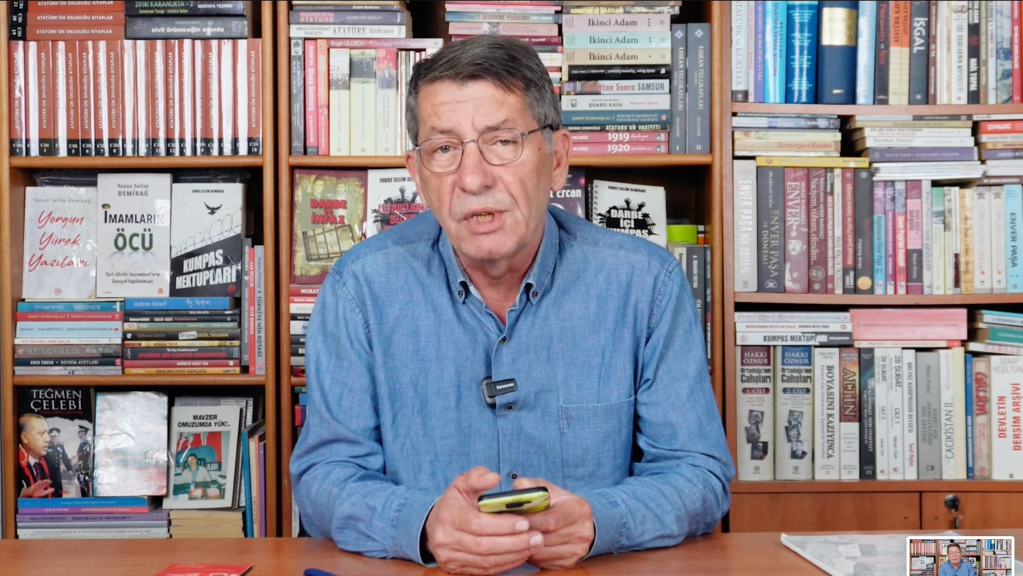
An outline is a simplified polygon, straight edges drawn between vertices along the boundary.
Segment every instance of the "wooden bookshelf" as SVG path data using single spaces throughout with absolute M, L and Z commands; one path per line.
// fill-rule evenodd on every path
M 359 157 L 290 155 L 290 85 L 287 2 L 279 2 L 276 7 L 277 27 L 277 124 L 280 190 L 277 209 L 280 225 L 278 231 L 280 250 L 278 255 L 281 331 L 279 335 L 280 423 L 281 478 L 280 495 L 283 537 L 291 535 L 291 483 L 288 466 L 294 441 L 293 412 L 295 386 L 304 386 L 307 379 L 290 376 L 290 336 L 284 327 L 289 316 L 288 302 L 291 262 L 292 207 L 291 178 L 293 168 L 385 168 L 404 167 L 404 157 Z M 710 69 L 711 153 L 686 155 L 579 156 L 571 158 L 571 166 L 587 167 L 587 178 L 630 178 L 633 182 L 662 185 L 668 190 L 668 216 L 686 216 L 707 227 L 709 239 L 721 223 L 721 176 L 726 166 L 730 171 L 730 163 L 721 164 L 719 151 L 723 141 L 721 130 L 722 100 L 717 91 L 726 76 L 722 67 L 712 64 Z M 722 303 L 722 249 L 716 246 L 712 253 L 711 273 L 712 293 L 712 384 L 719 409 L 722 405 L 723 364 L 718 343 L 722 337 L 721 317 Z M 721 30 L 728 16 L 727 6 L 717 2 L 683 3 L 681 14 L 674 22 L 711 22 L 711 63 L 719 62 L 728 45 L 722 41 Z M 416 37 L 439 37 L 448 40 L 442 2 L 410 2 Z M 729 88 L 722 94 L 731 94 Z
M 1003 510 L 1023 504 L 1023 482 L 979 480 L 777 481 L 752 482 L 734 480 L 730 485 L 733 496 L 729 516 L 730 531 L 780 531 L 932 529 L 952 529 L 951 518 L 940 502 L 946 494 L 957 493 L 963 502 L 965 528 L 1002 528 L 1012 522 Z M 718 341 L 724 363 L 725 429 L 733 459 L 736 453 L 735 336 L 734 312 L 739 311 L 783 310 L 839 310 L 854 306 L 970 306 L 975 307 L 1017 305 L 1023 303 L 1023 294 L 916 295 L 912 296 L 756 293 L 734 291 L 733 247 L 733 188 L 731 120 L 736 113 L 831 114 L 846 116 L 861 114 L 886 115 L 960 115 L 1022 113 L 1023 105 L 921 105 L 913 106 L 790 104 L 730 102 L 731 77 L 722 76 L 714 98 L 720 99 L 718 121 L 722 122 L 720 148 L 715 151 L 721 168 L 722 228 L 720 253 L 728 259 L 723 268 L 722 338 Z M 725 46 L 731 46 L 730 17 L 726 13 L 723 26 L 714 30 Z M 714 69 L 731 70 L 731 51 L 726 49 L 714 63 Z M 817 507 L 827 510 L 818 514 Z
M 200 157 L 10 157 L 8 54 L 7 31 L 9 3 L 0 3 L 0 34 L 5 39 L 0 45 L 0 132 L 0 260 L 5 269 L 0 279 L 0 389 L 4 413 L 2 426 L 4 491 L 4 536 L 9 539 L 15 538 L 15 507 L 16 425 L 17 414 L 15 386 L 95 386 L 100 389 L 153 388 L 171 392 L 177 389 L 220 391 L 234 395 L 241 394 L 263 396 L 266 422 L 266 491 L 267 531 L 271 536 L 278 533 L 278 457 L 277 358 L 272 336 L 277 326 L 276 306 L 276 202 L 273 80 L 274 76 L 273 1 L 254 2 L 253 25 L 254 37 L 262 38 L 262 156 Z M 74 168 L 106 170 L 110 169 L 150 171 L 183 168 L 229 168 L 249 168 L 253 177 L 248 188 L 248 199 L 257 203 L 257 241 L 261 237 L 265 250 L 265 329 L 267 350 L 265 375 L 246 374 L 234 376 L 25 376 L 13 376 L 14 314 L 17 302 L 22 298 L 22 248 L 25 187 L 33 185 L 32 174 L 34 170 Z

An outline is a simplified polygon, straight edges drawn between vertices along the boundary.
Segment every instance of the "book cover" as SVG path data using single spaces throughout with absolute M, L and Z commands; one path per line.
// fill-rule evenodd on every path
M 874 367 L 874 348 L 861 348 L 859 364 L 860 391 L 859 410 L 859 479 L 864 480 L 876 480 L 876 467 L 875 456 L 876 452 L 875 435 L 875 422 L 874 411 L 875 405 L 874 392 L 875 388 Z
M 860 479 L 860 401 L 860 354 L 857 348 L 840 348 L 839 357 L 840 398 L 839 409 L 840 478 L 853 480 Z
M 570 167 L 563 187 L 556 191 L 551 191 L 550 204 L 561 208 L 582 218 L 587 218 L 586 201 L 586 173 L 585 168 L 577 167 Z
M 377 148 L 376 139 L 376 105 L 377 101 L 376 90 L 376 50 L 350 50 L 350 85 L 351 107 L 351 139 L 350 146 L 351 154 L 357 156 L 374 156 Z
M 113 174 L 98 174 L 98 220 L 97 249 L 99 257 L 97 268 L 97 297 L 168 297 L 170 281 L 171 174 Z
M 988 356 L 973 356 L 972 385 L 972 407 L 974 448 L 973 459 L 974 479 L 991 479 L 992 454 L 991 450 L 992 444 L 990 402 L 990 365 Z
M 170 296 L 177 297 L 217 296 L 237 297 L 241 288 L 240 278 L 242 259 L 241 245 L 245 230 L 245 188 L 243 184 L 216 183 L 197 184 L 172 184 L 171 211 L 172 216 L 170 238 L 171 276 Z
M 16 489 L 20 497 L 42 498 L 50 502 L 56 498 L 89 498 L 92 494 L 93 390 L 88 387 L 66 386 L 45 386 L 41 387 L 18 387 L 17 394 L 19 423 L 17 477 Z M 24 492 L 36 482 L 47 479 L 52 493 L 46 496 L 37 491 L 31 494 Z
M 417 191 L 414 180 L 405 168 L 395 168 L 391 169 L 372 169 L 367 171 L 367 202 L 368 212 L 367 223 L 364 229 L 367 238 L 395 225 L 408 220 L 427 209 Z
M 817 56 L 817 102 L 829 104 L 854 104 L 856 93 L 856 76 L 858 1 L 832 1 L 819 2 L 819 26 Z
M 661 187 L 636 184 L 594 180 L 592 184 L 592 196 L 591 221 L 602 227 L 647 239 L 666 248 L 666 235 L 665 228 L 667 222 L 665 189 Z
M 809 259 L 808 248 L 809 244 L 808 201 L 808 168 L 785 168 L 784 176 L 785 180 L 784 204 L 785 216 L 785 292 L 801 294 L 809 292 Z
M 784 204 L 783 185 L 785 173 L 783 167 L 757 167 L 757 227 L 758 249 L 758 292 L 785 293 L 785 285 L 783 273 L 785 258 L 782 248 L 782 242 L 784 235 Z
M 687 29 L 687 24 L 674 24 L 670 33 L 671 55 L 670 77 L 669 81 L 670 89 L 670 104 L 671 118 L 669 136 L 669 152 L 674 153 L 684 153 L 686 149 L 687 125 L 687 67 L 689 63 Z
M 882 350 L 887 352 L 888 360 L 888 444 L 889 480 L 903 480 L 905 476 L 904 467 L 905 438 L 904 433 L 904 357 L 900 348 L 883 348 Z
M 957 460 L 963 448 L 957 443 L 955 398 L 953 357 L 952 350 L 938 350 L 940 398 L 940 416 L 941 476 L 941 480 L 955 480 L 957 475 Z M 959 419 L 963 419 L 965 414 L 961 413 Z
M 940 480 L 942 455 L 941 436 L 940 379 L 939 352 L 917 352 L 917 385 L 918 461 L 918 476 L 920 480 Z
M 163 496 L 167 494 L 167 471 L 169 466 L 168 445 L 168 400 L 165 393 L 152 391 L 98 392 L 96 398 L 94 481 L 95 496 Z
M 24 252 L 22 283 L 22 294 L 43 297 L 80 300 L 94 297 L 96 292 L 97 248 L 97 188 L 51 187 L 26 187 L 25 192 Z
M 757 261 L 758 255 L 757 218 L 757 169 L 753 160 L 734 160 L 733 165 L 733 240 L 734 290 L 738 292 L 757 292 Z
M 294 197 L 291 282 L 298 284 L 320 284 L 335 260 L 361 239 L 366 220 L 366 205 L 367 173 L 362 171 L 313 170 L 299 169 L 294 171 L 293 189 Z
M 343 156 L 350 155 L 351 129 L 350 102 L 350 49 L 332 48 L 329 51 L 329 133 L 330 155 Z
M 788 37 L 788 65 L 785 103 L 815 103 L 816 93 L 818 15 L 818 1 L 789 0 L 787 17 Z
M 737 365 L 736 392 L 736 435 L 737 447 L 736 452 L 738 479 L 742 481 L 774 481 L 774 459 L 770 453 L 771 439 L 774 429 L 774 380 L 772 350 L 770 346 L 737 346 L 735 355 Z
M 775 392 L 775 472 L 777 480 L 808 480 L 813 478 L 812 452 L 813 446 L 813 393 L 813 349 L 808 346 L 779 346 L 774 348 L 776 356 L 775 363 L 777 386 Z
M 991 459 L 992 461 L 991 478 L 995 480 L 1018 480 L 1023 478 L 1023 450 L 1019 449 L 1023 442 L 1023 427 L 1019 426 L 1023 418 L 1023 356 L 991 356 L 990 361 L 990 393 L 993 403 L 993 426 Z
M 731 35 L 732 39 L 731 56 L 732 101 L 746 102 L 750 100 L 749 95 L 749 87 L 748 60 L 750 56 L 749 33 L 748 24 L 752 3 L 747 1 L 731 2 Z
M 814 480 L 840 480 L 840 424 L 839 420 L 840 394 L 839 386 L 840 354 L 839 348 L 815 348 L 813 352 L 814 390 Z
M 168 482 L 170 489 L 168 494 L 163 500 L 163 509 L 188 508 L 234 508 L 238 485 L 238 445 L 242 410 L 236 406 L 218 406 L 188 407 L 175 405 L 171 411 L 171 464 Z
M 710 152 L 710 62 L 710 24 L 688 24 L 686 34 L 686 57 L 687 61 L 685 75 L 686 83 L 685 104 L 686 130 L 686 153 L 693 154 Z
M 786 78 L 788 65 L 787 48 L 788 41 L 787 22 L 787 1 L 781 0 L 766 3 L 764 22 L 764 102 L 771 103 L 785 103 L 785 96 Z

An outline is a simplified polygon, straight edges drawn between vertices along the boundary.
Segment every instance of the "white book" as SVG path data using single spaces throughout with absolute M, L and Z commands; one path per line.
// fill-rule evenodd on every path
M 888 432 L 889 424 L 889 405 L 888 400 L 890 369 L 889 357 L 885 348 L 877 348 L 874 352 L 875 393 L 874 400 L 875 434 L 875 448 L 876 470 L 878 480 L 889 480 L 889 444 L 890 440 Z
M 735 332 L 760 332 L 783 333 L 816 332 L 850 332 L 852 329 L 852 324 L 847 322 L 735 322 Z
M 912 349 L 903 349 L 903 403 L 904 475 L 905 480 L 918 480 L 918 455 L 917 414 L 918 407 L 917 388 L 916 351 Z
M 839 409 L 839 348 L 814 348 L 814 359 L 813 363 L 814 377 L 814 478 L 820 480 L 840 480 Z
M 872 136 L 861 139 L 855 140 L 854 145 L 857 150 L 874 147 L 923 147 L 930 148 L 953 147 L 967 147 L 976 145 L 973 137 L 958 138 L 938 137 L 876 137 Z
M 414 180 L 405 168 L 395 168 L 391 169 L 372 169 L 367 171 L 367 222 L 363 231 L 367 238 L 395 225 L 408 220 L 427 209 L 418 193 Z
M 945 266 L 944 243 L 944 198 L 943 187 L 930 187 L 931 203 L 931 208 L 926 217 L 926 221 L 930 229 L 932 284 L 932 295 L 945 295 Z
M 136 93 L 136 76 L 137 64 L 135 60 L 136 50 L 135 45 L 137 40 L 121 40 L 122 77 L 121 90 L 123 106 L 121 112 L 123 139 L 122 152 L 123 156 L 138 156 L 138 131 L 139 123 L 136 117 L 137 98 Z
M 777 480 L 813 480 L 813 410 L 814 406 L 813 385 L 813 349 L 807 346 L 779 346 L 774 348 L 776 377 L 775 404 L 775 476 Z
M 375 78 L 376 94 L 376 116 L 374 124 L 377 131 L 376 144 L 376 154 L 383 156 L 398 156 L 396 136 L 398 129 L 397 49 L 376 49 L 376 74 Z
M 940 429 L 940 440 L 942 463 L 941 480 L 956 480 L 956 460 L 957 452 L 955 428 L 956 422 L 955 399 L 952 351 L 948 349 L 939 349 L 940 407 L 941 422 Z
M 841 390 L 840 414 L 839 418 L 840 446 L 840 479 L 845 480 L 859 480 L 860 460 L 859 456 L 860 444 L 860 385 L 859 352 L 856 348 L 842 348 L 839 353 Z
M 772 348 L 768 346 L 736 346 L 736 453 L 738 480 L 743 481 L 774 481 L 774 458 L 770 455 L 774 424 L 774 381 Z
M 843 248 L 844 244 L 842 231 L 843 215 L 843 187 L 844 169 L 835 168 L 833 172 L 833 191 L 830 197 L 832 201 L 833 224 L 831 228 L 833 235 L 830 240 L 834 253 L 833 269 L 834 279 L 834 294 L 844 294 L 843 270 L 844 252 Z
M 99 391 L 95 397 L 94 476 L 93 474 L 94 496 L 162 496 L 167 494 L 168 446 L 168 399 L 166 393 L 151 391 Z M 131 443 L 126 445 L 126 431 L 131 431 Z
M 1023 392 L 1023 357 L 1015 356 L 991 356 L 990 361 L 990 375 L 992 410 L 992 480 L 1023 480 L 1023 451 L 1019 449 L 1023 442 L 1023 432 L 1019 423 L 1023 420 L 1023 402 L 1020 397 Z
M 221 62 L 220 55 L 220 44 L 218 40 L 209 39 L 204 41 L 205 62 L 203 70 L 206 76 L 205 85 L 207 97 L 204 101 L 206 105 L 205 125 L 209 127 L 208 133 L 210 137 L 207 148 L 210 155 L 216 156 L 221 155 L 222 124 L 221 119 L 221 103 L 220 66 Z
M 923 284 L 923 295 L 929 295 L 933 293 L 933 278 L 931 237 L 932 231 L 931 221 L 932 215 L 932 197 L 930 181 L 926 180 L 921 182 L 921 230 L 922 252 Z
M 858 14 L 856 57 L 855 103 L 874 105 L 874 75 L 876 20 L 877 6 L 875 1 L 858 1 Z
M 267 340 L 265 326 L 265 246 L 256 244 L 253 251 L 254 256 L 255 293 L 254 297 L 255 319 L 254 342 L 255 357 L 249 361 L 249 374 L 264 375 L 266 368 L 266 346 Z
M 66 63 L 68 42 L 55 40 L 52 44 L 52 70 L 53 88 L 52 92 L 55 106 L 53 127 L 55 132 L 54 137 L 54 155 L 59 156 L 68 156 L 68 112 L 67 71 Z
M 1007 239 L 1005 233 L 1005 195 L 1003 186 L 993 186 L 988 188 L 990 197 L 990 232 L 989 237 L 991 249 L 990 257 L 991 263 L 991 284 L 993 293 L 1003 293 L 1007 292 L 1006 271 L 1006 247 Z
M 97 248 L 97 189 L 92 187 L 79 188 L 67 187 L 25 187 L 22 295 L 78 300 L 96 297 Z
M 167 75 L 166 66 L 168 45 L 173 40 L 157 40 L 151 42 L 152 90 L 150 106 L 152 110 L 152 127 L 150 131 L 151 136 L 152 156 L 167 156 L 167 140 L 170 135 L 168 131 L 168 112 Z
M 732 100 L 736 100 L 737 93 L 746 93 L 744 98 L 739 99 L 739 101 L 751 101 L 749 97 L 749 82 L 747 57 L 749 57 L 749 37 L 747 28 L 751 1 L 733 1 L 731 5 L 731 34 L 732 42 L 731 55 L 732 83 Z
M 170 253 L 171 261 L 171 282 L 170 295 L 175 297 L 214 296 L 237 297 L 243 288 L 241 277 L 243 257 L 242 250 L 242 239 L 245 235 L 245 185 L 236 183 L 210 183 L 206 184 L 172 184 Z
M 242 410 L 236 406 L 220 406 L 186 407 L 176 406 L 171 409 L 171 428 L 170 445 L 171 463 L 168 476 L 168 494 L 163 499 L 163 509 L 202 508 L 234 508 L 237 484 L 238 449 Z
M 328 53 L 329 73 L 329 107 L 330 129 L 329 136 L 330 156 L 347 156 L 351 154 L 350 141 L 351 137 L 350 96 L 350 49 L 331 48 Z
M 250 68 L 254 65 L 258 67 L 258 63 L 248 60 L 248 41 L 244 39 L 234 39 L 232 47 L 235 53 L 234 105 L 235 113 L 235 139 L 233 143 L 234 149 L 233 153 L 239 155 L 249 155 L 249 103 L 252 96 L 251 89 L 260 90 L 260 85 L 250 85 L 250 77 L 253 72 Z
M 974 254 L 974 263 L 973 288 L 975 293 L 992 293 L 992 279 L 991 212 L 990 191 L 988 187 L 978 186 L 972 189 L 973 199 L 973 213 L 972 238 Z
M 758 280 L 757 271 L 757 218 L 756 163 L 752 160 L 734 160 L 733 165 L 733 227 L 734 291 L 739 292 L 756 292 Z M 748 4 L 748 2 L 738 2 L 738 4 Z
M 97 297 L 165 297 L 169 295 L 170 282 L 171 174 L 98 174 L 98 176 L 98 194 L 97 201 L 99 205 L 97 243 L 98 258 L 97 271 Z
M 981 95 L 981 103 L 988 104 L 998 104 L 997 97 L 997 17 L 998 13 L 994 3 L 988 3 L 981 8 L 987 10 L 986 29 L 979 32 L 985 36 L 986 53 L 980 55 L 982 74 L 986 71 L 987 79 L 987 93 Z
M 952 186 L 945 186 L 944 191 L 945 208 L 944 215 L 944 227 L 945 295 L 959 294 L 959 288 L 955 286 L 956 271 L 955 260 L 959 250 L 959 223 L 958 210 L 959 188 Z
M 965 417 L 966 411 L 965 382 L 965 352 L 963 347 L 957 347 L 950 350 L 952 357 L 952 377 L 954 408 L 956 418 L 954 418 L 955 450 L 955 480 L 967 480 L 966 433 L 966 421 Z
M 197 407 L 220 406 L 234 406 L 241 409 L 241 426 L 248 428 L 253 422 L 253 397 L 189 396 L 179 396 L 174 399 L 174 407 Z M 239 488 L 236 506 L 245 506 L 244 486 L 239 483 L 242 469 L 239 465 L 236 469 L 236 484 Z
M 951 42 L 949 47 L 951 56 L 949 73 L 950 89 L 950 104 L 968 104 L 968 98 L 968 4 L 967 0 L 953 0 L 949 3 L 950 7 L 949 23 L 951 35 Z
M 593 180 L 591 191 L 591 221 L 599 226 L 650 240 L 660 246 L 666 249 L 666 234 L 665 229 L 667 222 L 665 189 L 659 186 L 654 186 L 598 180 Z
M 24 99 L 27 113 L 25 124 L 26 134 L 26 156 L 39 156 L 40 128 L 39 74 L 38 65 L 38 42 L 28 40 L 25 44 L 25 55 L 21 62 L 25 75 L 24 85 L 25 89 Z M 25 63 L 33 63 L 26 67 Z
M 358 156 L 373 156 L 376 152 L 376 91 L 375 50 L 356 50 L 352 49 L 350 53 L 351 140 L 350 145 L 351 154 Z
M 903 403 L 904 379 L 904 368 L 902 350 L 898 348 L 881 349 L 888 355 L 888 423 L 889 453 L 888 458 L 889 466 L 889 480 L 904 480 L 904 451 L 905 447 L 903 415 L 904 407 Z
M 733 322 L 756 322 L 789 323 L 812 322 L 843 322 L 847 323 L 851 321 L 851 316 L 849 312 L 792 312 L 784 311 L 744 312 L 738 311 L 733 314 Z
M 949 63 L 950 35 L 948 2 L 939 2 L 937 8 L 937 36 L 936 43 L 937 47 L 936 84 L 936 96 L 937 104 L 942 105 L 950 103 L 950 86 L 948 70 Z

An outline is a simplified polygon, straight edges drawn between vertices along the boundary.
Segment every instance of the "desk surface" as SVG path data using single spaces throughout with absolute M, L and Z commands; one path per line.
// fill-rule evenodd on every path
M 145 576 L 153 575 L 174 563 L 208 563 L 253 564 L 246 576 L 273 576 L 301 575 L 305 568 L 316 567 L 339 575 L 420 576 L 442 576 L 442 571 L 399 560 L 375 560 L 339 551 L 330 540 L 319 538 L 220 540 L 173 539 L 161 540 L 94 540 L 88 541 L 0 540 L 0 574 L 89 574 Z M 696 574 L 777 576 L 820 575 L 821 571 L 782 544 L 779 533 L 732 533 L 707 535 L 688 539 L 680 545 L 672 548 L 603 556 L 587 561 L 572 571 L 557 574 L 581 576 L 626 576 L 687 573 Z M 1015 536 L 1017 544 L 1023 541 L 1023 530 L 977 531 L 960 531 L 964 535 L 984 535 Z

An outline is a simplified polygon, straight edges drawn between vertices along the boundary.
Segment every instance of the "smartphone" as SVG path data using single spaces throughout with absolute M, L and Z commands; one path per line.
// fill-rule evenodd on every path
M 538 487 L 481 495 L 478 499 L 478 507 L 481 512 L 490 513 L 508 512 L 525 514 L 538 512 L 548 509 L 550 504 L 549 493 L 547 487 Z

